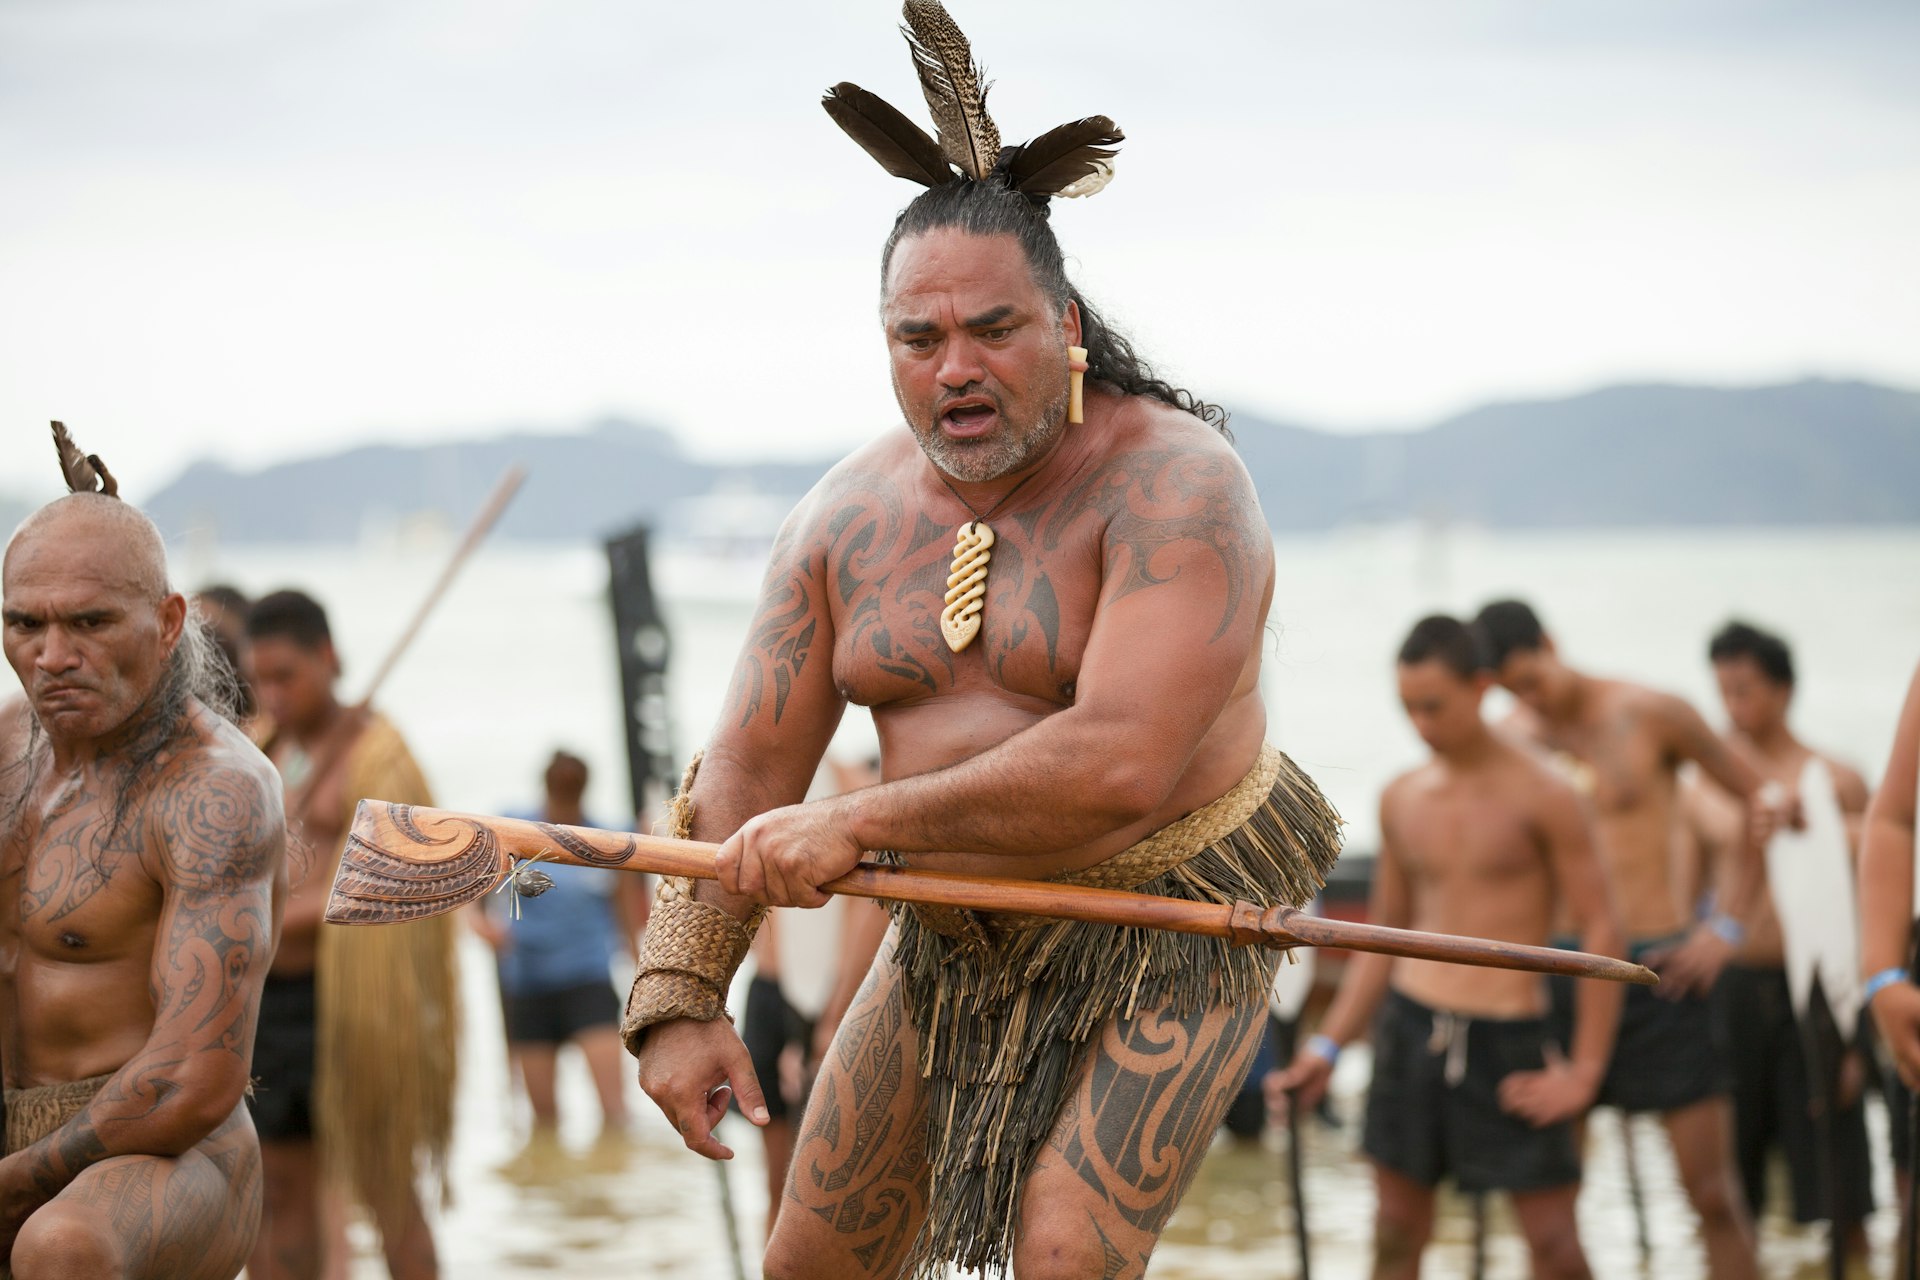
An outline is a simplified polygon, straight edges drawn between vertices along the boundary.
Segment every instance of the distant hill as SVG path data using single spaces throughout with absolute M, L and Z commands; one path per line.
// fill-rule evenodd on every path
M 1236 414 L 1232 429 L 1276 529 L 1312 530 L 1348 523 L 1433 517 L 1507 528 L 1920 523 L 1920 395 L 1859 382 L 1812 380 L 1771 387 L 1727 389 L 1666 385 L 1618 386 L 1568 398 L 1488 405 L 1415 432 L 1336 434 Z M 502 522 L 510 538 L 574 540 L 601 535 L 644 516 L 668 531 L 690 532 L 719 510 L 776 510 L 804 492 L 833 460 L 723 465 L 689 458 L 665 430 L 609 420 L 572 435 L 522 434 L 420 447 L 372 446 L 240 474 L 212 461 L 195 463 L 147 506 L 170 538 L 203 529 L 233 541 L 352 540 L 368 527 L 431 516 L 455 526 L 467 520 L 504 467 L 518 460 L 531 468 L 527 488 Z

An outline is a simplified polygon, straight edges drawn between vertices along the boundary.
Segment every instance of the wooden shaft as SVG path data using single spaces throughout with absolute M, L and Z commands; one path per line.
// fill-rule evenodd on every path
M 389 649 L 363 693 L 314 757 L 306 778 L 287 799 L 286 812 L 290 828 L 305 822 L 313 797 L 319 793 L 323 784 L 344 761 L 349 746 L 358 739 L 376 694 L 411 645 L 461 569 L 501 516 L 526 478 L 526 468 L 516 464 L 509 467 L 469 527 L 435 583 L 421 603 L 406 629 Z
M 718 846 L 702 842 L 469 814 L 362 799 L 357 809 L 326 911 L 327 921 L 342 924 L 395 922 L 448 912 L 497 890 L 516 862 L 534 861 L 715 879 Z M 1262 909 L 1249 903 L 1213 904 L 1054 882 L 972 876 L 864 863 L 822 887 L 835 894 L 1156 929 L 1227 939 L 1238 945 L 1329 946 L 1467 964 L 1651 984 L 1658 980 L 1649 970 L 1611 957 L 1324 919 L 1285 906 Z

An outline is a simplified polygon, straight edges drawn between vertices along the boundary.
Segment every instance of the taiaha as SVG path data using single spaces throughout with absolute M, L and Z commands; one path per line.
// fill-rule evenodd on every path
M 715 879 L 717 844 L 461 813 L 368 799 L 359 803 L 324 916 L 334 924 L 396 923 L 448 913 L 488 895 L 523 860 L 535 857 L 568 865 Z M 1284 905 L 1263 909 L 1246 902 L 1223 905 L 1053 882 L 978 877 L 865 863 L 821 888 L 838 894 L 975 910 L 1168 930 L 1272 947 L 1325 946 L 1463 964 L 1654 985 L 1658 980 L 1652 970 L 1614 957 L 1326 919 Z
M 290 828 L 308 819 L 311 805 L 331 775 L 346 761 L 348 750 L 369 718 L 374 698 L 461 570 L 504 512 L 527 477 L 524 466 L 509 466 L 469 527 L 438 578 L 417 609 L 407 627 L 386 654 L 357 702 L 341 718 L 340 724 L 314 756 L 306 775 L 287 797 L 286 814 Z

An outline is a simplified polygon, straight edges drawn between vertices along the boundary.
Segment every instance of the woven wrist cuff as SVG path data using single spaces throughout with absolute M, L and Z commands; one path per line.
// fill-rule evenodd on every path
M 728 1016 L 723 1000 L 732 977 L 747 953 L 765 910 L 757 909 L 744 923 L 716 906 L 694 899 L 695 882 L 685 877 L 664 877 L 649 918 L 638 974 L 628 999 L 620 1033 L 629 1050 L 637 1056 L 647 1029 L 658 1023 L 682 1018 L 708 1022 Z

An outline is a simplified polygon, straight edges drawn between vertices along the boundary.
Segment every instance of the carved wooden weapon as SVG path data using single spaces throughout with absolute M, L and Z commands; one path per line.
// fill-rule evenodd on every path
M 331 924 L 370 924 L 402 922 L 449 912 L 504 887 L 532 896 L 545 890 L 533 861 L 714 879 L 716 844 L 486 816 L 365 799 L 358 804 L 324 917 Z M 860 897 L 1169 930 L 1273 947 L 1325 946 L 1456 963 L 1653 985 L 1658 977 L 1643 966 L 1607 956 L 1327 919 L 1284 906 L 1263 909 L 1242 901 L 1230 905 L 1194 902 L 1123 891 L 1036 881 L 972 876 L 862 863 L 851 872 L 821 887 L 830 892 Z

